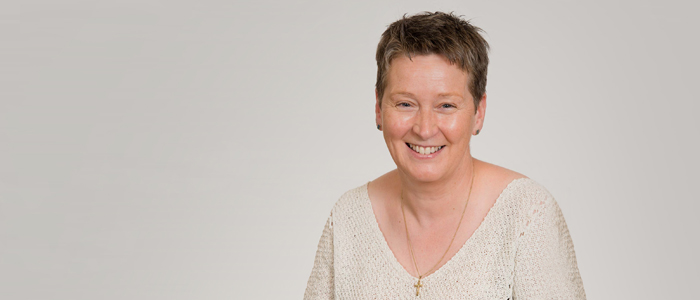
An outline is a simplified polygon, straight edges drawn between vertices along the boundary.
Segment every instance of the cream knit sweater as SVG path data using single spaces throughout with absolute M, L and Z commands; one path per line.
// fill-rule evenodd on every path
M 456 254 L 444 265 L 421 281 L 420 296 L 416 296 L 415 284 L 417 279 L 408 273 L 396 259 L 387 244 L 375 218 L 367 191 L 367 184 L 346 192 L 336 203 L 326 224 L 318 246 L 314 266 L 306 288 L 304 299 L 500 299 L 504 300 L 537 299 L 585 299 L 585 293 L 577 265 L 573 244 L 561 210 L 552 195 L 543 187 L 530 178 L 521 178 L 513 181 L 504 189 L 478 228 Z

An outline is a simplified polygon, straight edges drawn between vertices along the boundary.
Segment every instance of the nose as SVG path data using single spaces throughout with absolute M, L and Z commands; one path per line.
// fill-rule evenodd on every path
M 437 121 L 432 110 L 428 108 L 421 108 L 415 118 L 413 129 L 414 133 L 420 137 L 424 140 L 427 140 L 437 134 L 438 128 L 436 121 Z

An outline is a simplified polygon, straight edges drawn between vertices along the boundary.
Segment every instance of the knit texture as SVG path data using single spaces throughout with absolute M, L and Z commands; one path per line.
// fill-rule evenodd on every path
M 418 280 L 408 273 L 393 255 L 377 223 L 367 191 L 367 184 L 346 192 L 334 206 L 324 228 L 317 250 L 314 266 L 306 288 L 304 299 L 501 299 L 505 300 L 536 299 L 585 299 L 585 293 L 577 265 L 574 247 L 562 213 L 556 201 L 544 187 L 528 177 L 512 180 L 502 192 L 478 228 L 454 256 L 435 272 L 422 279 L 423 286 L 418 297 L 414 285 Z

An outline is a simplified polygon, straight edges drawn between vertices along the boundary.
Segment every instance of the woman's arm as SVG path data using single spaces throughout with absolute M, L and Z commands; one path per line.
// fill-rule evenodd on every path
M 578 268 L 572 240 L 562 213 L 555 199 L 545 189 L 540 195 L 540 200 L 536 202 L 530 210 L 530 217 L 520 233 L 515 262 L 513 300 L 532 299 L 586 299 L 585 293 Z
M 323 233 L 320 239 L 316 254 L 313 270 L 308 281 L 304 297 L 303 300 L 330 299 L 334 299 L 334 294 L 333 243 L 333 226 L 332 213 L 328 219 L 324 228 Z

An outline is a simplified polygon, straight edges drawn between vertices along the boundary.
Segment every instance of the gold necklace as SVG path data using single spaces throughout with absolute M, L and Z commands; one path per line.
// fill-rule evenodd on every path
M 420 289 L 423 285 L 421 284 L 421 280 L 423 276 L 420 272 L 417 265 L 412 245 L 408 231 L 404 209 L 403 201 L 403 196 L 401 193 L 401 207 L 407 238 L 409 244 L 409 248 L 416 272 L 418 273 L 418 281 L 414 286 L 416 289 L 416 296 L 419 296 Z M 436 268 L 445 257 L 452 245 L 462 222 L 466 209 L 468 203 L 471 195 L 473 185 L 474 177 L 474 167 L 472 164 L 472 175 L 468 197 L 466 202 L 459 222 L 451 241 L 446 250 L 440 259 L 429 271 L 423 274 L 428 274 L 435 270 Z

